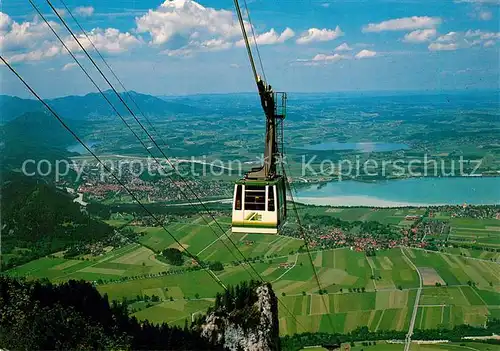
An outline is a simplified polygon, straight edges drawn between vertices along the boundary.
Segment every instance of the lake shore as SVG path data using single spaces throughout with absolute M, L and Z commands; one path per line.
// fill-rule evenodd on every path
M 363 183 L 349 180 L 341 182 L 330 182 L 320 186 L 314 185 L 298 189 L 295 196 L 300 203 L 333 206 L 356 206 L 389 207 L 428 206 L 468 204 L 473 205 L 489 205 L 500 204 L 500 177 L 447 177 L 445 178 L 410 178 L 402 180 L 392 180 L 370 183 Z
M 382 207 L 390 208 L 391 207 L 423 207 L 443 205 L 443 204 L 416 203 L 396 201 L 385 200 L 374 197 L 364 196 L 334 196 L 330 197 L 295 197 L 295 202 L 310 205 L 329 206 L 338 207 L 349 206 L 354 207 L 359 206 Z

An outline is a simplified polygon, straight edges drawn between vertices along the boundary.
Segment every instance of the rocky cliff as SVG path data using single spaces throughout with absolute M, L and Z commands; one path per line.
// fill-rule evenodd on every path
M 215 307 L 209 310 L 207 314 L 200 322 L 200 334 L 211 344 L 219 345 L 229 350 L 247 350 L 251 351 L 264 350 L 279 350 L 280 346 L 277 299 L 269 283 L 263 284 L 256 282 L 244 283 L 234 288 L 229 287 L 227 292 L 217 296 Z

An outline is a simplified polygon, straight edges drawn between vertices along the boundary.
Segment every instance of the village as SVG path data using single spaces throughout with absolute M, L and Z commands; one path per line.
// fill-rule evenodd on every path
M 199 179 L 195 180 L 189 177 L 177 175 L 173 172 L 167 172 L 157 164 L 148 159 L 141 159 L 128 162 L 123 160 L 110 161 L 108 166 L 119 180 L 118 182 L 109 172 L 103 171 L 102 166 L 93 162 L 87 162 L 80 160 L 75 161 L 72 167 L 77 176 L 69 176 L 62 178 L 58 181 L 57 186 L 71 189 L 77 193 L 82 194 L 84 202 L 127 203 L 133 202 L 128 192 L 124 190 L 123 186 L 132 191 L 137 198 L 146 203 L 163 202 L 179 202 L 194 198 L 193 193 L 204 198 L 214 198 L 229 197 L 224 193 L 228 193 L 230 184 L 219 179 Z M 178 169 L 182 173 L 182 169 Z

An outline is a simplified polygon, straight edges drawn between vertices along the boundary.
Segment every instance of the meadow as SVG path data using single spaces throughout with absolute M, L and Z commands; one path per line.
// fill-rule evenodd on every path
M 483 219 L 461 218 L 450 218 L 451 230 L 448 240 L 453 243 L 464 244 L 478 245 L 495 248 L 500 248 L 500 221 L 493 219 Z
M 402 226 L 408 226 L 414 223 L 414 219 L 408 220 L 405 216 L 422 216 L 426 213 L 426 208 L 382 208 L 360 207 L 353 207 L 337 208 L 325 206 L 307 206 L 299 205 L 299 210 L 302 215 L 308 214 L 312 215 L 331 216 L 347 221 L 377 221 L 381 223 Z
M 449 253 L 455 255 L 468 257 L 477 258 L 485 260 L 489 260 L 493 262 L 500 262 L 500 252 L 495 252 L 483 250 L 474 249 L 470 248 L 455 248 L 449 247 L 444 249 L 444 252 Z
M 421 344 L 415 343 L 411 344 L 411 350 L 418 351 L 441 351 L 445 350 L 450 351 L 450 350 L 457 351 L 463 350 L 464 351 L 468 350 L 483 351 L 492 351 L 497 350 L 499 346 L 475 342 L 469 342 L 457 343 L 450 342 L 446 343 Z M 404 351 L 404 344 L 399 343 L 377 342 L 376 345 L 365 346 L 360 342 L 357 343 L 349 349 L 352 351 Z M 327 349 L 319 346 L 317 347 L 308 347 L 301 350 L 302 351 L 326 351 Z M 342 347 L 347 347 L 347 344 L 343 344 Z
M 488 316 L 500 317 L 500 265 L 481 252 L 469 251 L 465 257 L 462 251 L 433 252 L 420 249 L 397 248 L 377 251 L 375 257 L 346 248 L 311 251 L 311 256 L 298 250 L 304 243 L 299 239 L 282 236 L 251 234 L 231 234 L 228 217 L 221 219 L 222 230 L 208 218 L 192 217 L 168 224 L 167 228 L 184 247 L 204 261 L 221 261 L 225 269 L 216 273 L 224 285 L 233 285 L 245 280 L 261 278 L 271 283 L 279 300 L 280 331 L 282 335 L 308 331 L 331 331 L 329 316 L 335 331 L 345 333 L 365 324 L 371 331 L 392 329 L 407 330 L 420 281 L 415 265 L 423 277 L 423 287 L 416 320 L 416 328 L 452 327 L 465 322 L 474 325 L 483 325 Z M 54 281 L 73 279 L 83 279 L 95 282 L 99 291 L 108 295 L 110 299 L 133 301 L 145 296 L 157 296 L 160 301 L 150 302 L 136 301 L 130 305 L 136 318 L 181 325 L 196 314 L 205 311 L 221 288 L 205 270 L 166 273 L 178 268 L 161 261 L 157 254 L 167 247 L 179 247 L 166 232 L 155 227 L 146 227 L 116 221 L 117 226 L 125 226 L 140 234 L 137 242 L 113 249 L 99 256 L 87 255 L 73 259 L 58 257 L 45 257 L 8 271 L 11 275 L 38 278 L 46 277 Z M 375 217 L 388 223 L 407 216 L 410 210 L 386 209 L 378 211 L 362 208 L 355 211 L 327 212 L 355 220 Z M 316 269 L 324 294 L 320 294 L 311 265 L 311 261 Z M 252 267 L 245 263 L 235 246 L 251 261 Z M 186 267 L 191 265 L 191 260 L 186 260 Z M 287 310 L 293 311 L 294 319 Z
M 123 277 L 144 276 L 156 274 L 165 271 L 168 265 L 156 259 L 154 252 L 143 246 L 134 243 L 126 245 L 122 247 L 98 256 L 92 256 L 88 255 L 74 259 L 66 259 L 59 257 L 46 257 L 35 260 L 23 265 L 10 270 L 9 274 L 15 276 L 23 276 L 31 278 L 48 278 L 54 281 L 63 281 L 71 279 L 80 279 L 92 281 L 102 280 L 103 281 L 119 279 Z
M 405 249 L 406 253 L 410 257 L 417 267 L 432 267 L 443 281 L 448 285 L 465 285 L 473 282 L 475 286 L 480 289 L 500 291 L 500 265 L 495 262 L 487 260 L 466 257 L 440 252 L 434 252 L 417 249 Z

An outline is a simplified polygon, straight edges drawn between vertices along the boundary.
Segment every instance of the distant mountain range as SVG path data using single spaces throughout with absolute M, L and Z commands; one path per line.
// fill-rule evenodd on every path
M 74 120 L 83 120 L 99 118 L 110 116 L 116 114 L 100 93 L 90 93 L 83 96 L 69 96 L 53 99 L 47 99 L 46 101 L 62 118 Z M 163 116 L 173 114 L 185 114 L 202 111 L 199 107 L 192 106 L 176 101 L 169 101 L 153 96 L 130 91 L 128 95 L 125 93 L 120 94 L 122 98 L 136 115 L 140 116 L 142 113 L 148 116 Z M 0 95 L 0 123 L 4 124 L 28 112 L 37 112 L 46 110 L 42 104 L 36 100 L 30 99 L 24 99 L 16 97 L 4 95 Z M 121 102 L 113 91 L 109 90 L 103 93 L 123 116 L 130 115 L 130 113 Z M 133 99 L 135 104 L 129 99 L 129 94 Z M 140 112 L 135 105 L 139 106 Z
M 30 158 L 51 160 L 64 159 L 72 155 L 66 148 L 76 142 L 71 134 L 63 128 L 60 124 L 40 102 L 36 100 L 3 95 L 0 95 L 0 163 L 3 169 L 19 168 L 23 161 Z M 111 117 L 116 118 L 116 113 L 105 100 L 100 93 L 90 93 L 83 96 L 70 96 L 45 100 L 73 130 L 81 130 L 82 124 Z M 121 94 L 122 98 L 138 118 L 142 119 L 143 114 L 151 118 L 179 116 L 203 112 L 202 108 L 188 105 L 183 102 L 169 101 L 153 96 L 130 91 L 129 94 Z M 105 95 L 123 117 L 127 117 L 131 115 L 112 90 L 104 91 Z

